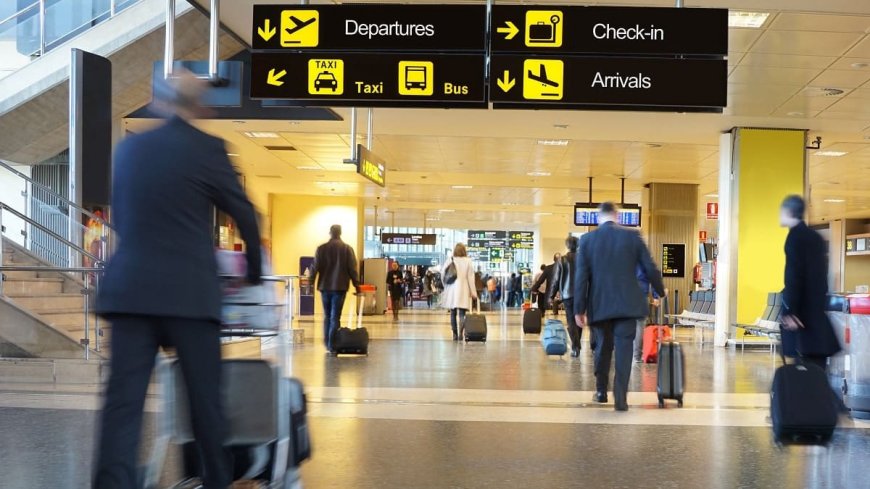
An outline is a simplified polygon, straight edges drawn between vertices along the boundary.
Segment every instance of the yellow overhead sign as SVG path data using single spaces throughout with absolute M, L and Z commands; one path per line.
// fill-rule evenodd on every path
M 317 47 L 319 43 L 319 11 L 315 10 L 285 10 L 281 12 L 280 41 L 282 47 Z
M 523 97 L 528 100 L 562 100 L 564 93 L 564 64 L 562 60 L 542 59 L 525 59 L 524 67 Z
M 344 61 L 340 59 L 311 59 L 308 63 L 308 92 L 312 95 L 342 95 L 344 92 Z
M 525 45 L 529 47 L 558 48 L 562 46 L 563 36 L 563 11 L 549 10 L 544 11 L 536 10 L 531 10 L 526 13 L 526 28 Z

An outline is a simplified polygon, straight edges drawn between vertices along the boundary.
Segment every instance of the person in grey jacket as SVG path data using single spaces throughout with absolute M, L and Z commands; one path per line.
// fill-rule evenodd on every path
M 574 270 L 579 241 L 577 237 L 569 235 L 565 242 L 568 252 L 562 256 L 561 260 L 554 264 L 552 286 L 550 293 L 551 299 L 555 300 L 557 294 L 560 295 L 566 311 L 567 327 L 572 346 L 571 357 L 579 357 L 581 349 L 582 329 L 577 322 L 574 313 Z
M 353 248 L 341 240 L 342 230 L 341 225 L 333 225 L 330 229 L 330 240 L 317 248 L 314 263 L 312 267 L 311 280 L 317 280 L 317 287 L 321 294 L 324 313 L 324 342 L 328 352 L 334 355 L 333 337 L 340 326 L 340 320 L 347 293 L 351 282 L 359 294 L 360 282 L 356 258 Z
M 615 410 L 628 411 L 627 394 L 631 370 L 632 348 L 636 333 L 637 320 L 648 315 L 648 301 L 637 285 L 637 265 L 642 267 L 653 289 L 662 297 L 665 292 L 662 277 L 639 233 L 618 225 L 618 212 L 615 204 L 608 202 L 599 206 L 599 228 L 581 237 L 580 246 L 576 261 L 574 296 L 574 311 L 578 324 L 591 326 L 596 343 L 595 358 L 596 392 L 593 401 L 606 404 L 610 370 L 614 349 L 616 358 L 616 371 L 614 383 Z

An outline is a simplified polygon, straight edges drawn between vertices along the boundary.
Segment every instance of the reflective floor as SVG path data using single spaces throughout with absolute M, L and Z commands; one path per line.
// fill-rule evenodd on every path
M 369 357 L 330 357 L 325 354 L 320 323 L 311 320 L 298 323 L 306 332 L 306 343 L 286 350 L 292 373 L 306 383 L 315 456 L 303 466 L 302 477 L 306 488 L 541 488 L 558 487 L 611 488 L 870 488 L 866 467 L 870 464 L 870 423 L 844 422 L 830 448 L 804 447 L 777 448 L 771 440 L 767 417 L 768 389 L 777 360 L 765 350 L 734 351 L 696 344 L 690 329 L 679 334 L 686 350 L 687 390 L 685 408 L 657 409 L 655 393 L 655 366 L 634 366 L 629 413 L 616 413 L 611 406 L 592 404 L 592 360 L 586 344 L 579 359 L 545 357 L 537 336 L 522 337 L 519 312 L 488 314 L 490 335 L 487 344 L 452 343 L 447 314 L 442 311 L 405 311 L 399 324 L 382 317 L 367 317 L 365 323 L 373 337 Z M 99 386 L 0 385 L 0 488 L 87 487 Z M 148 402 L 145 443 L 150 445 L 159 398 Z M 171 459 L 164 478 L 169 481 L 179 476 L 176 461 Z M 279 349 L 275 341 L 267 342 L 265 355 L 277 360 Z

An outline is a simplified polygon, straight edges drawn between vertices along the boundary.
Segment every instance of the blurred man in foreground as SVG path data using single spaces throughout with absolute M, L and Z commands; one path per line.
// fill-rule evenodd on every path
M 188 390 L 193 428 L 204 469 L 204 489 L 226 489 L 232 482 L 232 460 L 223 445 L 226 430 L 220 398 L 221 377 L 220 350 L 221 294 L 213 243 L 213 210 L 215 206 L 234 218 L 247 248 L 248 282 L 260 282 L 261 262 L 260 239 L 254 209 L 241 187 L 222 140 L 203 133 L 190 123 L 201 114 L 200 98 L 206 85 L 186 72 L 155 87 L 157 101 L 171 116 L 154 130 L 128 137 L 119 144 L 115 154 L 112 205 L 113 219 L 120 243 L 108 265 L 98 296 L 98 311 L 112 323 L 110 376 L 101 421 L 94 485 L 96 489 L 138 489 L 137 460 L 145 397 L 159 347 L 175 348 Z

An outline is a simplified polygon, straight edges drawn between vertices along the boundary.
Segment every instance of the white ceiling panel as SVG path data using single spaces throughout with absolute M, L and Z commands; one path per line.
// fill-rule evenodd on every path
M 844 70 L 861 70 L 870 73 L 870 57 L 864 58 L 843 57 L 839 59 L 828 67 L 831 69 Z M 863 64 L 863 67 L 855 66 L 857 64 Z
M 856 88 L 866 83 L 870 78 L 870 70 L 826 70 L 810 82 L 810 86 L 819 87 L 850 88 Z
M 851 58 L 870 58 L 870 35 L 868 35 L 852 49 L 846 55 Z
M 850 33 L 822 32 L 792 31 L 766 31 L 752 48 L 752 52 L 821 56 L 842 55 L 861 38 L 864 34 Z
M 759 29 L 741 29 L 733 28 L 729 30 L 729 52 L 735 52 L 744 53 L 749 51 L 752 46 L 759 38 L 764 31 Z
M 785 55 L 768 53 L 752 52 L 746 54 L 739 63 L 743 65 L 770 67 L 797 68 L 822 70 L 829 67 L 838 59 L 833 56 L 817 56 Z
M 780 85 L 804 85 L 818 76 L 822 71 L 817 69 L 753 66 L 748 66 L 740 65 L 734 70 L 729 78 L 729 82 L 734 83 L 751 84 L 755 83 L 759 80 L 765 80 L 767 84 Z
M 870 28 L 870 17 L 804 13 L 781 13 L 769 24 L 769 29 L 774 30 L 813 31 L 831 32 L 854 33 L 866 33 Z

